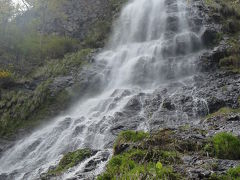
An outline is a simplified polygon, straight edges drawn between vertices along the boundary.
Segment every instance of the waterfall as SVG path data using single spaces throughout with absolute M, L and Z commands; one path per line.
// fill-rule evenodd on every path
M 81 148 L 88 147 L 100 151 L 92 158 L 100 158 L 103 153 L 110 155 L 113 141 L 117 134 L 119 129 L 148 129 L 147 124 L 148 116 L 145 115 L 143 109 L 143 101 L 141 94 L 154 92 L 158 88 L 163 86 L 171 82 L 180 82 L 184 79 L 191 77 L 196 71 L 195 62 L 201 50 L 201 41 L 199 37 L 201 32 L 201 28 L 195 28 L 191 25 L 189 15 L 191 13 L 186 0 L 131 0 L 124 7 L 117 21 L 114 23 L 113 32 L 109 42 L 105 49 L 95 57 L 97 64 L 104 64 L 104 68 L 98 73 L 101 78 L 102 85 L 104 86 L 103 91 L 96 95 L 80 101 L 64 116 L 57 117 L 49 124 L 37 130 L 33 133 L 18 142 L 4 154 L 0 160 L 0 174 L 6 174 L 7 179 L 37 179 L 41 173 L 46 172 L 50 166 L 55 165 L 61 158 L 64 153 Z M 65 179 L 83 173 L 84 165 L 86 161 L 59 178 Z M 89 173 L 95 176 L 100 173 L 107 162 L 101 161 L 94 170 Z M 122 124 L 119 124 L 127 112 L 130 118 Z M 136 95 L 140 97 L 139 104 L 136 99 Z

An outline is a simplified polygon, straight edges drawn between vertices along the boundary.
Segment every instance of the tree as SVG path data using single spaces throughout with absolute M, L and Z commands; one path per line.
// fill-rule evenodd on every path
M 11 0 L 0 0 L 0 26 L 1 28 L 6 26 L 11 17 L 14 15 L 14 6 Z
M 40 38 L 39 42 L 40 46 L 41 57 L 42 59 L 43 43 L 43 37 L 46 33 L 46 27 L 47 23 L 51 22 L 51 20 L 56 19 L 64 19 L 66 18 L 66 14 L 63 13 L 62 9 L 66 0 L 23 0 L 25 1 L 24 3 L 33 8 L 34 8 L 35 11 L 38 12 L 39 16 L 38 17 L 39 27 L 38 29 L 40 33 Z

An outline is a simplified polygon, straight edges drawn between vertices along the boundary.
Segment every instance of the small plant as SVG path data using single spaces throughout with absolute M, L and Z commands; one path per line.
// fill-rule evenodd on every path
M 239 138 L 235 136 L 230 133 L 222 132 L 224 133 L 219 133 L 214 136 L 212 142 L 213 140 L 213 145 L 215 156 L 222 159 L 231 159 L 236 160 L 240 159 L 240 140 Z
M 240 179 L 240 166 L 235 167 L 237 168 L 230 168 L 227 172 L 227 176 L 238 180 Z
M 120 155 L 114 156 L 109 162 L 107 166 L 106 172 L 98 177 L 98 180 L 122 179 L 167 179 L 171 180 L 180 179 L 179 175 L 173 172 L 173 170 L 170 166 L 166 166 L 166 167 L 160 162 L 155 163 L 153 162 L 143 162 L 138 160 L 138 161 L 134 160 L 134 157 L 137 155 L 143 159 L 146 154 L 146 151 L 136 150 L 131 150 Z
M 6 79 L 11 77 L 12 75 L 10 71 L 4 70 L 0 70 L 0 79 Z
M 227 171 L 225 175 L 218 175 L 214 173 L 214 175 L 213 173 L 209 179 L 212 180 L 240 180 L 240 166 L 238 166 L 234 168 L 231 168 Z
M 117 142 L 121 141 L 126 142 L 137 142 L 142 140 L 149 136 L 149 134 L 142 131 L 124 131 L 123 133 L 122 131 L 118 137 Z
M 221 59 L 219 63 L 220 67 L 231 68 L 240 68 L 240 57 L 236 55 L 231 56 L 227 57 L 226 57 L 222 59 Z
M 82 49 L 77 52 L 65 55 L 63 59 L 57 60 L 51 60 L 48 62 L 42 67 L 41 67 L 35 71 L 33 75 L 35 78 L 38 77 L 44 76 L 45 77 L 55 77 L 61 75 L 65 75 L 75 68 L 79 68 L 83 65 L 87 63 L 86 58 L 92 51 L 91 49 Z
M 115 143 L 113 148 L 114 150 L 114 154 L 118 154 L 123 150 L 121 146 L 126 143 L 135 143 L 141 141 L 146 138 L 149 137 L 149 134 L 142 131 L 134 131 L 128 130 L 130 131 L 124 131 L 120 133 Z

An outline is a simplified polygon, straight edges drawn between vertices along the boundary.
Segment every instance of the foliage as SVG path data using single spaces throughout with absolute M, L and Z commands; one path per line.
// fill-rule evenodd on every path
M 206 145 L 205 150 L 211 154 L 217 157 L 217 158 L 224 159 L 239 160 L 240 158 L 240 139 L 230 133 L 223 132 L 217 134 L 212 138 L 210 143 Z
M 39 68 L 34 72 L 33 77 L 47 77 L 47 78 L 51 77 L 55 77 L 59 75 L 64 75 L 68 73 L 75 68 L 79 68 L 80 67 L 84 64 L 86 63 L 86 56 L 90 54 L 93 51 L 90 49 L 83 49 L 74 53 L 68 54 L 62 59 L 57 61 L 51 60 L 45 63 L 45 65 Z
M 146 138 L 149 137 L 149 134 L 142 131 L 134 131 L 128 130 L 130 131 L 124 131 L 120 133 L 114 145 L 114 153 L 117 154 L 121 151 L 121 145 L 125 143 L 135 143 L 141 141 Z
M 61 10 L 66 0 L 53 0 L 49 1 L 43 0 L 24 1 L 27 7 L 31 7 L 28 11 L 19 13 L 17 8 L 13 6 L 10 0 L 1 0 L 0 15 L 0 59 L 10 63 L 16 64 L 16 69 L 19 65 L 23 66 L 23 64 L 30 63 L 34 65 L 38 65 L 43 63 L 45 59 L 49 59 L 62 58 L 66 53 L 74 51 L 79 48 L 78 45 L 79 42 L 75 39 L 65 36 L 61 36 L 54 34 L 50 34 L 46 31 L 46 27 L 48 23 L 55 18 L 62 19 L 64 20 L 66 17 L 62 13 L 63 11 Z
M 222 67 L 229 67 L 227 68 L 231 67 L 234 67 L 239 68 L 240 66 L 240 56 L 237 56 L 236 55 L 232 56 L 226 57 L 220 60 L 219 65 Z
M 219 60 L 219 66 L 221 69 L 230 71 L 235 73 L 239 73 L 240 71 L 240 48 L 238 40 L 238 38 L 240 34 L 240 4 L 238 0 L 205 0 L 205 2 L 210 8 L 210 16 L 213 16 L 213 20 L 215 15 L 217 15 L 219 23 L 222 24 L 222 33 L 226 36 L 230 37 L 227 43 L 228 43 L 229 47 L 227 52 L 224 57 Z
M 84 49 L 75 53 L 67 54 L 63 59 L 57 60 L 52 60 L 48 62 L 43 66 L 37 69 L 31 76 L 36 78 L 40 78 L 44 77 L 45 81 L 38 85 L 35 90 L 31 91 L 17 90 L 3 91 L 0 101 L 0 136 L 8 136 L 15 132 L 20 128 L 36 125 L 42 121 L 52 116 L 54 114 L 51 112 L 56 112 L 65 108 L 72 100 L 76 96 L 74 92 L 70 92 L 63 90 L 56 92 L 50 96 L 49 87 L 52 82 L 52 78 L 68 73 L 74 69 L 76 69 L 77 72 L 82 65 L 86 64 L 86 57 L 93 50 L 89 49 Z M 10 72 L 6 71 L 1 71 L 4 76 L 9 76 Z
M 11 72 L 6 70 L 0 70 L 0 79 L 4 79 L 9 78 L 12 76 Z
M 230 178 L 235 178 L 238 179 L 236 178 L 240 179 L 240 166 L 235 167 L 237 168 L 230 168 L 227 172 L 227 176 L 232 177 Z
M 38 109 L 45 100 L 48 95 L 48 86 L 50 82 L 51 81 L 47 81 L 45 82 L 40 84 L 36 89 L 36 90 L 31 93 L 24 92 L 20 91 L 12 91 L 4 93 L 3 97 L 1 97 L 0 104 L 0 136 L 1 136 L 13 133 L 17 127 L 24 125 L 24 123 L 36 109 Z
M 144 162 L 144 158 L 146 155 L 146 151 L 138 150 L 133 150 L 135 149 L 132 150 L 124 153 L 120 155 L 114 156 L 109 162 L 106 169 L 105 173 L 104 173 L 98 177 L 98 180 L 119 179 L 170 179 L 168 180 L 175 179 L 181 179 L 179 175 L 173 172 L 173 169 L 169 166 L 163 166 L 161 162 L 153 163 L 155 162 Z M 136 156 L 138 157 L 136 161 Z
M 0 136 L 7 136 L 13 134 L 19 129 L 33 126 L 41 121 L 50 118 L 53 112 L 57 112 L 70 101 L 75 94 L 73 92 L 63 89 L 50 91 L 50 86 L 54 77 L 76 73 L 83 65 L 87 64 L 87 57 L 92 51 L 91 49 L 80 47 L 78 40 L 63 35 L 51 34 L 47 31 L 48 23 L 56 20 L 60 22 L 66 21 L 67 17 L 63 10 L 64 5 L 70 2 L 65 0 L 22 0 L 25 4 L 25 11 L 19 12 L 19 9 L 14 7 L 10 0 L 0 0 L 0 65 L 1 69 L 0 76 L 1 82 L 6 82 L 5 79 L 11 77 L 12 82 L 10 91 L 10 84 L 8 83 L 6 89 L 0 89 L 1 93 L 0 104 Z M 89 33 L 86 47 L 102 47 L 109 34 L 112 20 L 115 12 L 112 8 L 120 7 L 120 1 L 113 0 L 112 4 L 105 17 L 94 24 L 92 30 L 89 29 Z M 30 84 L 31 87 L 24 88 Z
M 230 48 L 228 48 L 228 52 L 227 53 L 228 55 L 221 59 L 220 58 L 219 65 L 220 67 L 224 69 L 230 70 L 236 72 L 238 72 L 240 69 L 240 46 L 238 42 L 237 38 L 233 37 L 228 42 Z
M 207 118 L 210 118 L 218 116 L 225 116 L 231 113 L 239 113 L 240 112 L 240 108 L 236 109 L 234 109 L 227 107 L 222 107 L 224 108 L 220 108 L 218 111 L 208 115 Z
M 13 22 L 7 26 L 8 33 L 1 37 L 0 42 L 5 54 L 14 54 L 16 61 L 25 60 L 32 61 L 34 60 L 40 62 L 44 59 L 49 58 L 58 58 L 62 57 L 65 53 L 74 51 L 77 47 L 78 41 L 68 37 L 52 35 L 42 35 L 38 32 L 33 30 L 26 31 L 17 27 Z
M 123 143 L 132 142 L 137 142 L 142 140 L 149 136 L 149 134 L 142 131 L 134 131 L 128 130 L 130 131 L 124 131 L 120 133 L 116 142 L 118 143 L 119 142 L 125 142 Z
M 46 59 L 47 58 L 60 58 L 64 56 L 67 52 L 71 52 L 75 50 L 77 46 L 77 41 L 71 38 L 62 36 L 48 35 L 44 35 L 43 37 L 40 37 L 41 35 L 37 33 L 31 36 L 25 36 L 21 44 L 19 53 L 23 55 L 25 57 L 23 58 L 31 59 L 35 58 L 40 60 L 40 58 Z M 42 44 L 39 43 L 40 39 L 41 38 L 42 38 Z
M 240 140 L 238 137 L 231 135 L 233 134 L 227 133 L 218 133 L 220 134 L 216 134 L 213 138 L 213 142 L 215 153 L 218 158 L 235 159 L 240 159 Z
M 179 174 L 175 173 L 172 167 L 174 165 L 181 163 L 181 159 L 178 152 L 172 151 L 163 150 L 164 143 L 168 143 L 168 140 L 164 140 L 164 142 L 158 142 L 160 135 L 164 139 L 169 132 L 168 130 L 163 130 L 158 133 L 151 135 L 142 131 L 134 132 L 136 131 L 124 131 L 119 134 L 114 146 L 116 151 L 116 148 L 125 147 L 129 147 L 117 152 L 112 158 L 109 162 L 104 173 L 98 177 L 98 180 L 123 179 L 161 179 L 182 179 Z
M 110 21 L 104 20 L 106 21 L 100 21 L 95 24 L 92 29 L 87 35 L 83 43 L 84 47 L 96 48 L 103 47 L 106 40 L 109 35 L 111 28 L 111 21 Z
M 225 175 L 219 175 L 215 174 L 211 175 L 212 176 L 208 179 L 213 180 L 240 180 L 240 166 L 238 166 L 234 168 L 230 168 Z
M 60 161 L 58 165 L 55 169 L 51 170 L 46 174 L 50 175 L 58 175 L 64 172 L 70 168 L 75 166 L 85 159 L 91 156 L 92 153 L 90 149 L 79 149 L 79 150 L 72 152 L 70 152 L 63 156 L 63 157 Z

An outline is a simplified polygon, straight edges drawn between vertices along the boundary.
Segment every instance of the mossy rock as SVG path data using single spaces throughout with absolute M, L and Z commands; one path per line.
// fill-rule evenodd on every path
M 117 155 L 112 158 L 109 162 L 107 166 L 107 168 L 105 172 L 96 179 L 101 180 L 122 179 L 120 180 L 129 179 L 166 179 L 173 180 L 182 179 L 180 175 L 174 172 L 172 167 L 170 166 L 163 166 L 161 162 L 153 162 L 149 161 L 149 162 L 145 161 L 144 158 L 147 154 L 147 152 L 143 150 L 131 149 L 133 150 L 131 150 L 120 155 Z
M 108 164 L 106 170 L 103 174 L 98 177 L 98 180 L 105 180 L 118 179 L 122 180 L 127 179 L 142 179 L 140 180 L 149 179 L 166 179 L 173 180 L 182 179 L 181 175 L 174 172 L 172 166 L 181 163 L 180 153 L 176 151 L 167 151 L 161 149 L 164 149 L 163 145 L 167 145 L 172 142 L 170 139 L 170 135 L 172 135 L 172 131 L 168 130 L 162 130 L 151 135 L 142 131 L 124 131 L 120 133 L 115 143 L 114 148 L 114 155 Z
M 97 152 L 90 149 L 79 149 L 79 150 L 72 152 L 70 152 L 64 155 L 62 159 L 60 161 L 56 168 L 53 168 L 55 169 L 49 171 L 46 176 L 56 176 L 61 174 L 67 171 L 68 169 L 73 167 L 77 165 L 85 159 L 90 157 L 96 153 Z

